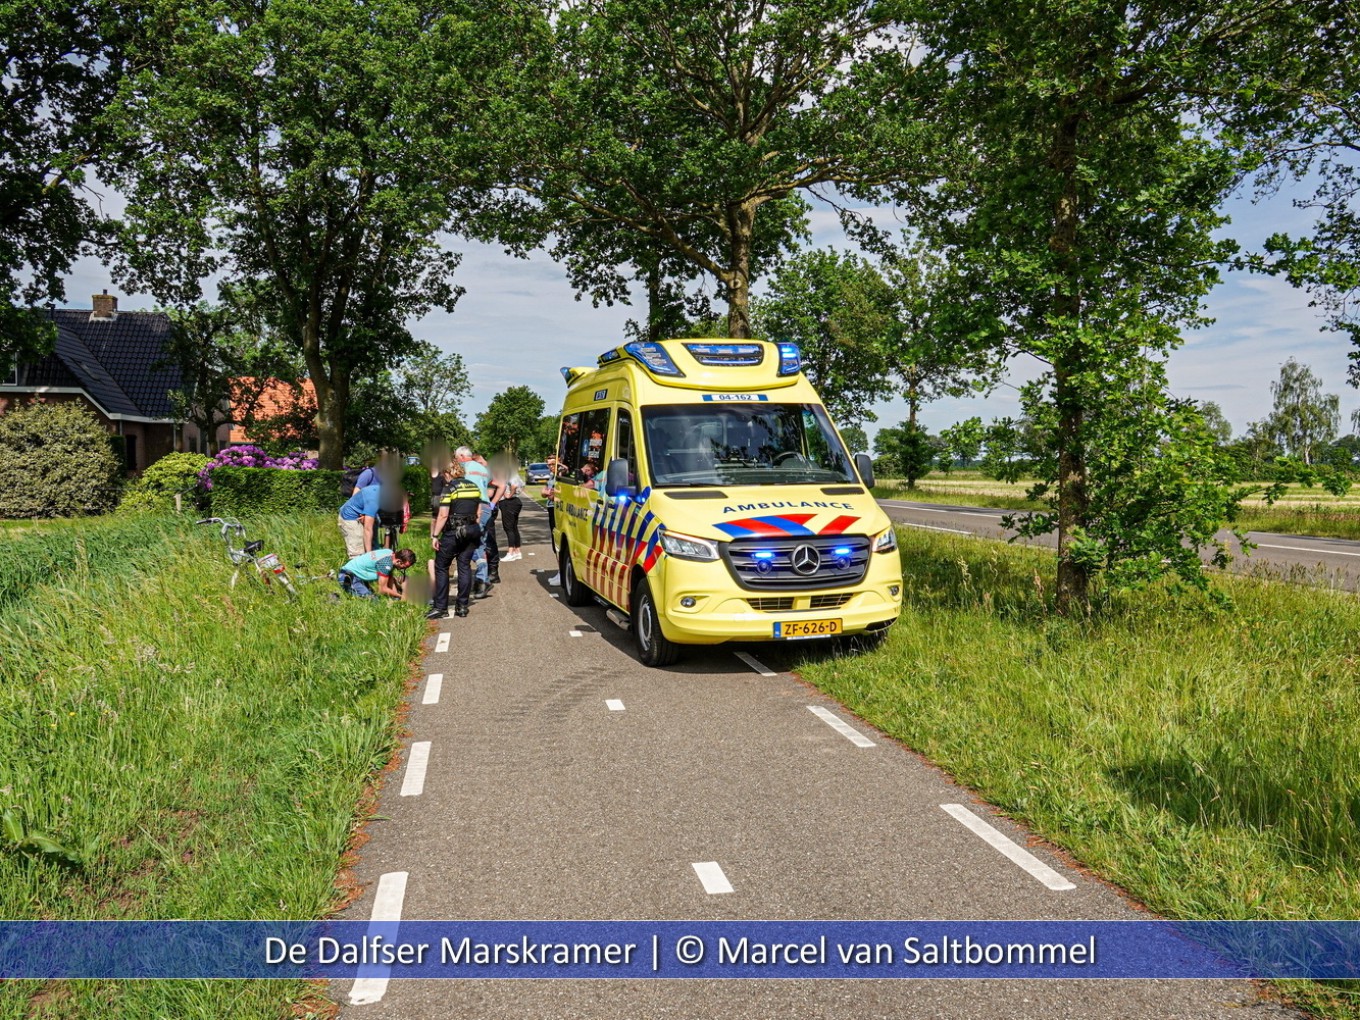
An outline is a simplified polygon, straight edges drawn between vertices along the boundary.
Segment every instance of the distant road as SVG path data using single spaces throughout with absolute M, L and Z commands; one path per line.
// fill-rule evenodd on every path
M 1225 531 L 1219 533 L 1233 551 L 1234 559 L 1230 569 L 1236 572 L 1342 588 L 1351 591 L 1360 590 L 1360 541 L 1258 532 L 1248 532 L 1248 538 L 1258 546 L 1244 557 L 1232 533 Z M 930 504 L 899 500 L 878 500 L 885 512 L 899 524 L 944 533 L 964 534 L 1004 541 L 1014 533 L 1001 524 L 1002 517 L 1015 511 L 979 507 Z M 1047 535 L 1036 539 L 1019 541 L 1056 548 L 1056 535 Z

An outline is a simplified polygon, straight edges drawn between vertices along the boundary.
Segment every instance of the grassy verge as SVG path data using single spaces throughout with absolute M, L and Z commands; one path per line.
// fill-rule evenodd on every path
M 1226 577 L 1218 580 L 1237 603 L 1233 614 L 1151 592 L 1119 601 L 1091 620 L 1057 619 L 1050 614 L 1051 553 L 900 529 L 907 597 L 901 620 L 882 649 L 863 657 L 808 660 L 802 675 L 882 729 L 905 742 L 1162 914 L 1193 919 L 1338 919 L 1360 917 L 1360 705 L 1357 697 L 1356 633 L 1360 633 L 1360 602 L 1346 594 Z M 1327 1015 L 1355 1017 L 1360 1011 L 1344 991 L 1324 989 Z
M 1271 507 L 1258 500 L 1245 500 L 1238 524 L 1247 530 L 1360 540 L 1360 496 L 1337 499 L 1330 497 L 1320 500 L 1318 489 L 1291 484 L 1281 499 Z M 974 506 L 1022 511 L 1043 509 L 1042 504 L 1027 499 L 1024 494 L 1032 482 L 1022 482 L 1014 485 L 976 477 L 962 477 L 951 480 L 931 477 L 909 490 L 900 482 L 888 480 L 874 486 L 873 493 L 877 498 L 949 505 Z M 1266 483 L 1244 483 L 1249 486 L 1261 487 Z
M 126 520 L 88 521 L 78 558 L 0 609 L 0 805 L 29 832 L 46 833 L 79 863 L 7 839 L 0 843 L 0 916 L 11 918 L 308 918 L 322 915 L 338 900 L 334 882 L 362 787 L 394 747 L 394 712 L 426 626 L 418 607 L 330 601 L 327 581 L 305 586 L 296 604 L 265 592 L 244 575 L 235 588 L 217 537 L 182 522 L 139 522 L 140 546 L 130 540 Z M 218 982 L 0 984 L 0 1017 L 281 1017 L 308 994 L 301 984 Z M 317 574 L 337 560 L 338 535 L 329 517 L 247 522 L 269 549 Z
M 1278 503 L 1270 508 L 1247 505 L 1238 523 L 1248 530 L 1288 534 L 1338 538 L 1360 540 L 1360 507 L 1345 505 L 1315 503 L 1310 505 L 1292 506 Z
M 897 483 L 886 482 L 875 485 L 872 491 L 877 499 L 901 500 L 946 505 L 973 506 L 1017 510 L 1042 509 L 1042 504 L 1026 498 L 1025 494 L 1028 484 L 1023 484 L 1009 487 L 1002 483 L 995 482 L 983 490 L 962 486 L 952 487 L 919 482 L 913 490 Z

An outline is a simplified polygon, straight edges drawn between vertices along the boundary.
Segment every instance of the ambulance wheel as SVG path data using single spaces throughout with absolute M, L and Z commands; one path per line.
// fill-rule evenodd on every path
M 655 604 L 647 580 L 643 577 L 634 590 L 632 605 L 633 626 L 639 657 L 643 664 L 654 667 L 668 666 L 679 658 L 681 649 L 679 645 L 667 639 L 662 632 Z
M 559 573 L 564 603 L 573 607 L 582 607 L 592 604 L 593 600 L 589 589 L 581 582 L 574 569 L 567 542 L 563 541 L 559 545 Z

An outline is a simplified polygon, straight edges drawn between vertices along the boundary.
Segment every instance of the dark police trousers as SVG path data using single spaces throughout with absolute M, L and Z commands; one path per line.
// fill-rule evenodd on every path
M 440 537 L 439 546 L 435 557 L 434 610 L 446 611 L 448 607 L 448 592 L 450 580 L 450 567 L 456 558 L 458 588 L 455 605 L 468 606 L 473 580 L 472 560 L 480 545 L 481 529 L 474 521 L 455 518 Z

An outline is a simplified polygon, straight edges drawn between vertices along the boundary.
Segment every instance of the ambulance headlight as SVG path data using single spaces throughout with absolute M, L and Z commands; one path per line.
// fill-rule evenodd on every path
M 898 546 L 894 527 L 891 527 L 874 539 L 873 548 L 873 552 L 887 552 L 896 550 Z
M 670 555 L 683 559 L 699 561 L 715 561 L 720 558 L 716 543 L 702 538 L 680 534 L 672 531 L 662 531 L 660 541 L 664 550 Z

